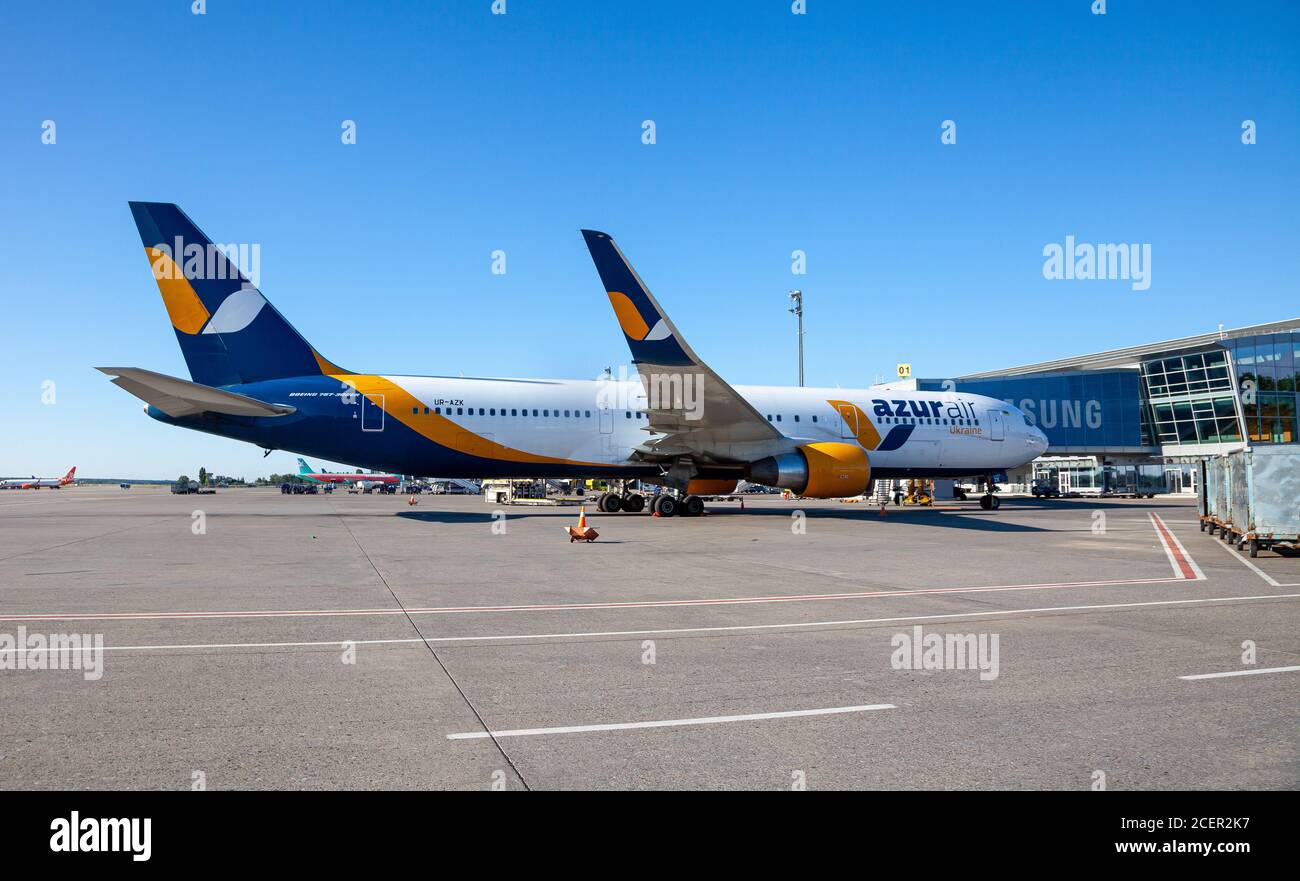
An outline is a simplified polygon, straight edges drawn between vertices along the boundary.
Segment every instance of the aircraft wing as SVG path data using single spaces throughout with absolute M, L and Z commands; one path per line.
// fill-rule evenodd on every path
M 732 445 L 771 441 L 781 438 L 783 434 L 695 354 L 609 235 L 594 230 L 581 230 L 630 349 L 648 399 L 649 432 L 663 436 L 648 442 L 646 451 L 663 456 L 693 455 L 708 460 L 727 461 L 726 448 Z
M 95 368 L 106 374 L 115 377 L 112 382 L 172 417 L 187 416 L 207 411 L 232 415 L 251 416 L 281 416 L 296 412 L 296 408 L 287 405 L 267 403 L 251 397 L 138 368 Z

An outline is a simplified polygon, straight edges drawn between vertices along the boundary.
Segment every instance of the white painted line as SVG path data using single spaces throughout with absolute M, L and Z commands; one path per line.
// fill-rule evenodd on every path
M 1280 583 L 1261 569 L 1247 558 L 1234 549 L 1229 543 L 1216 539 L 1215 543 L 1221 546 L 1233 556 L 1271 585 L 1277 587 L 1291 587 L 1300 586 L 1300 583 Z
M 1300 599 L 1300 593 L 1251 596 L 1238 596 L 1124 603 L 1061 606 L 1004 610 L 987 610 L 974 612 L 789 623 L 611 631 L 598 631 L 445 637 L 309 641 L 294 642 L 105 646 L 103 651 L 140 651 L 197 649 L 275 648 L 397 644 L 502 641 L 719 633 L 883 624 L 900 622 L 1072 611 L 1101 611 L 1132 608 L 1292 599 Z
M 1173 569 L 1175 577 L 1186 580 L 1205 580 L 1205 576 L 1178 539 L 1157 514 L 1149 512 L 1149 516 Z
M 1180 575 L 1176 577 L 965 587 L 912 589 L 816 594 L 579 603 L 485 606 L 294 610 L 277 610 L 116 613 L 0 615 L 0 621 L 119 621 L 271 618 L 360 617 L 453 614 L 485 614 L 552 611 L 596 610 L 786 603 L 874 598 L 894 598 L 923 595 L 975 593 L 1160 584 L 1188 580 Z
M 542 728 L 501 730 L 457 733 L 447 735 L 448 740 L 478 739 L 580 733 L 687 726 L 819 716 L 883 710 L 897 708 L 889 703 L 804 710 L 650 721 L 567 726 Z
M 1262 674 L 1300 671 L 1300 665 L 1280 667 L 1248 669 L 1244 670 L 1204 674 L 1189 675 L 1177 677 L 1183 680 L 1198 680 L 1245 676 Z

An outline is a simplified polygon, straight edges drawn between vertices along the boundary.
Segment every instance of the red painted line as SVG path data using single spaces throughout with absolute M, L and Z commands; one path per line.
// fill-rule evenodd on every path
M 218 611 L 12 615 L 0 617 L 0 621 L 152 620 L 301 617 L 389 616 L 411 614 L 477 614 L 520 612 L 556 611 L 784 603 L 925 595 L 1042 590 L 1166 583 L 1185 580 L 1178 577 L 1088 581 L 976 587 L 963 587 L 818 594 L 736 597 L 728 598 L 489 606 L 419 607 L 404 609 L 269 610 L 246 611 Z
M 1186 556 L 1168 528 L 1160 517 L 1154 513 L 1149 514 L 1154 524 L 1158 535 L 1167 552 L 1173 561 L 1175 569 L 1181 573 L 1181 580 L 1197 580 L 1197 574 L 1190 564 Z

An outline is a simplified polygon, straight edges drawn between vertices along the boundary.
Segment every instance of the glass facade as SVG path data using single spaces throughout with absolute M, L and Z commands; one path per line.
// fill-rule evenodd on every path
M 1021 376 L 958 380 L 917 379 L 917 389 L 928 391 L 954 390 L 989 396 L 1006 401 L 1021 409 L 1030 421 L 1044 431 L 1052 449 L 1140 448 L 1151 444 L 1143 436 L 1141 377 L 1136 369 L 1077 371 Z
M 1128 495 L 1146 495 L 1166 492 L 1168 488 L 1166 474 L 1167 466 L 1159 464 L 1105 464 L 1096 457 L 1077 458 L 1059 457 L 1047 457 L 1033 463 L 1033 479 L 1036 484 L 1053 486 L 1062 492 L 1074 492 Z
M 1143 362 L 1141 369 L 1147 392 L 1145 402 L 1150 414 L 1149 423 L 1155 442 L 1161 446 L 1237 442 L 1242 440 L 1227 352 L 1217 349 Z
M 1246 436 L 1255 444 L 1297 443 L 1297 389 L 1300 385 L 1300 333 L 1281 333 L 1225 341 L 1225 346 L 1232 354 L 1242 398 L 1242 406 Z
M 1210 350 L 1146 361 L 1140 366 L 1145 387 L 1143 422 L 1149 425 L 1155 442 L 1163 446 L 1249 442 L 1253 444 L 1297 443 L 1297 380 L 1300 375 L 1300 333 L 1281 333 L 1225 340 Z

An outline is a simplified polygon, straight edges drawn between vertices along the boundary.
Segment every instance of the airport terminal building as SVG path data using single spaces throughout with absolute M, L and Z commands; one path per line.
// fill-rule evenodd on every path
M 1135 485 L 1157 492 L 1195 492 L 1196 462 L 1202 457 L 1251 446 L 1300 443 L 1297 421 L 1297 390 L 1300 386 L 1300 318 L 948 379 L 918 379 L 911 382 L 917 389 L 966 391 L 1002 399 L 1022 409 L 1046 434 L 1051 445 L 1043 457 L 1007 476 L 1007 482 L 1022 490 L 1036 480 L 1078 492 L 1125 492 Z

